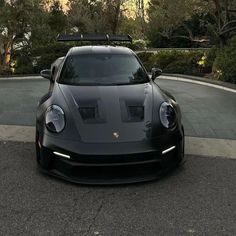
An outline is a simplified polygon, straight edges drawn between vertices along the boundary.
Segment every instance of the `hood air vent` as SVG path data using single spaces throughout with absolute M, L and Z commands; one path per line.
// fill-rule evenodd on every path
M 138 122 L 143 121 L 144 117 L 144 107 L 142 106 L 128 106 L 128 113 L 129 121 L 134 122 Z
M 97 119 L 98 117 L 98 109 L 97 111 L 96 107 L 80 107 L 79 110 L 81 116 L 83 120 L 87 121 L 90 120 Z

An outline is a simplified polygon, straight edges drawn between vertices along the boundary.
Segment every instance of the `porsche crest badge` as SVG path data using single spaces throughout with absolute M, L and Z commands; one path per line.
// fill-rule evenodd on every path
M 119 133 L 117 132 L 113 132 L 113 137 L 117 139 L 120 137 Z

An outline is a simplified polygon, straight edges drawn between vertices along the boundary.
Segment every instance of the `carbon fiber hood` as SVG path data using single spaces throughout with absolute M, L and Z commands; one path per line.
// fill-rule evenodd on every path
M 69 108 L 70 114 L 65 115 L 71 115 L 82 142 L 89 143 L 104 143 L 127 142 L 136 142 L 150 139 L 152 131 L 153 99 L 153 87 L 151 83 L 147 83 L 143 84 L 114 86 L 73 86 L 60 84 L 59 87 L 64 96 L 64 97 Z

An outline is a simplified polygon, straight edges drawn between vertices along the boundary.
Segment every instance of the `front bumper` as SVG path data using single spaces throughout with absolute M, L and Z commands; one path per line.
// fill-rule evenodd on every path
M 76 152 L 70 150 L 75 150 L 73 142 L 69 141 L 60 143 L 58 139 L 56 140 L 52 138 L 46 137 L 46 142 L 42 142 L 42 145 L 36 142 L 36 146 L 39 166 L 42 171 L 72 182 L 86 184 L 118 184 L 139 182 L 153 180 L 158 178 L 173 168 L 182 161 L 184 154 L 184 139 L 183 134 L 177 134 L 167 140 L 169 142 L 160 143 L 159 148 L 155 148 L 153 145 L 148 147 L 140 144 L 121 144 L 123 149 L 116 144 L 114 145 L 110 144 L 106 147 L 101 145 L 96 146 L 97 148 L 96 153 L 93 152 L 94 148 L 91 146 L 90 150 L 83 154 L 81 146 Z M 163 152 L 167 149 L 167 153 Z M 119 151 L 115 149 L 118 147 Z M 173 149 L 168 151 L 171 147 Z

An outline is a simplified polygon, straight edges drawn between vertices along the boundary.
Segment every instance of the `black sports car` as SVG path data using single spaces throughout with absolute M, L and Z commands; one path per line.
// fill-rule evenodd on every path
M 107 46 L 82 46 L 71 48 L 64 58 L 60 58 L 53 64 L 51 69 L 42 71 L 41 75 L 51 81 L 49 92 L 40 100 L 37 110 L 36 133 L 36 144 L 37 162 L 43 171 L 73 182 L 99 184 L 137 182 L 155 179 L 181 162 L 184 156 L 184 133 L 181 121 L 181 114 L 179 106 L 172 95 L 162 90 L 154 81 L 161 73 L 161 69 L 153 68 L 151 77 L 147 72 L 135 53 L 127 47 Z M 70 37 L 68 36 L 63 40 L 70 41 Z M 112 41 L 116 41 L 115 35 Z

